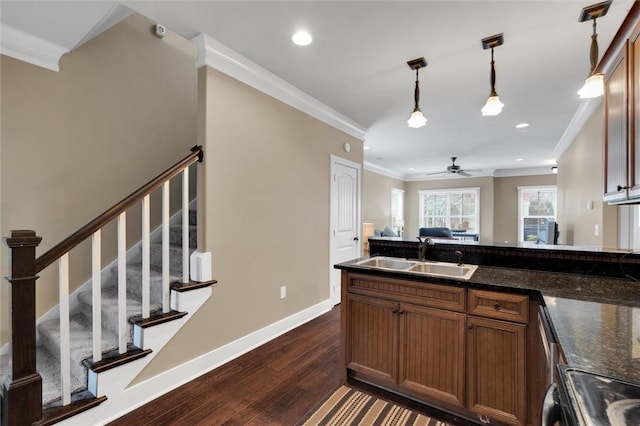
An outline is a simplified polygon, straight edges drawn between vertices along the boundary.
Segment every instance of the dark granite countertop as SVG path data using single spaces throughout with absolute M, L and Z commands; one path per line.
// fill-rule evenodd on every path
M 555 334 L 569 365 L 633 382 L 640 384 L 640 283 L 627 279 L 619 279 L 563 273 L 534 271 L 499 267 L 479 266 L 469 281 L 460 281 L 428 276 L 429 282 L 437 282 L 452 285 L 463 285 L 539 295 L 546 306 Z M 426 278 L 407 273 L 388 271 L 357 265 L 362 258 L 340 264 L 335 268 L 358 272 L 375 272 L 387 276 L 418 280 Z

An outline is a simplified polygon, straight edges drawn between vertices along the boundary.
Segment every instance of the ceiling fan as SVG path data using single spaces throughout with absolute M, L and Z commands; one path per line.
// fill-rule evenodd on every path
M 480 169 L 470 170 L 466 170 L 462 169 L 460 165 L 455 164 L 457 157 L 451 157 L 452 164 L 447 167 L 446 171 L 431 173 L 426 174 L 429 175 L 450 174 L 454 174 L 467 177 L 472 176 L 471 172 L 472 173 L 481 173 L 484 171 Z

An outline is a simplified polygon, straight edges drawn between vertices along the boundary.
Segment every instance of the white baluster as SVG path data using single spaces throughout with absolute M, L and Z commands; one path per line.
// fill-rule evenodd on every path
M 102 323 L 101 316 L 101 236 L 101 230 L 97 230 L 92 237 L 92 317 L 93 339 L 93 361 L 98 363 L 102 358 L 102 346 L 101 327 Z
M 182 260 L 183 282 L 189 282 L 189 215 L 189 168 L 185 168 L 182 173 L 183 177 L 182 194 L 182 228 Z
M 71 387 L 70 364 L 70 342 L 69 297 L 69 272 L 68 253 L 65 253 L 59 260 L 59 296 L 60 326 L 60 352 L 61 374 L 62 400 L 62 405 L 69 405 L 71 401 Z
M 150 317 L 150 195 L 146 195 L 142 201 L 142 317 L 145 319 Z
M 118 331 L 119 353 L 123 354 L 127 352 L 128 333 L 127 314 L 126 278 L 126 211 L 119 215 L 117 223 L 118 231 Z
M 162 307 L 163 313 L 168 313 L 170 310 L 170 268 L 169 251 L 170 225 L 169 221 L 170 211 L 170 189 L 169 180 L 163 184 L 162 197 Z

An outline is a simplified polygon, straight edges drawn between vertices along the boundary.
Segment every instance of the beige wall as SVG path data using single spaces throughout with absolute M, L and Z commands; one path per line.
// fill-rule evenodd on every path
M 374 229 L 383 229 L 387 226 L 391 226 L 391 192 L 392 188 L 405 190 L 405 182 L 401 180 L 393 178 L 369 171 L 365 170 L 363 174 L 362 207 L 362 219 L 363 223 L 374 223 Z
M 480 240 L 484 242 L 493 242 L 494 224 L 493 212 L 494 202 L 494 177 L 470 177 L 462 179 L 448 179 L 424 181 L 407 182 L 405 188 L 405 203 L 406 229 L 405 233 L 407 238 L 415 238 L 418 234 L 419 225 L 418 216 L 419 203 L 418 196 L 420 190 L 437 189 L 462 188 L 480 188 Z
M 503 243 L 513 243 L 517 242 L 518 224 L 518 187 L 529 186 L 556 185 L 557 181 L 557 175 L 553 174 L 546 175 L 535 175 L 504 177 L 497 177 L 494 181 L 494 232 L 493 241 Z
M 603 189 L 603 114 L 601 106 L 594 113 L 569 147 L 558 160 L 558 203 L 559 207 L 558 220 L 561 243 L 575 245 L 590 245 L 610 247 L 617 247 L 617 207 L 602 203 Z M 595 225 L 600 226 L 600 236 L 595 235 Z M 594 209 L 587 209 L 587 202 L 593 202 Z
M 134 15 L 61 59 L 59 72 L 54 72 L 2 56 L 1 140 L 2 160 L 1 169 L 2 235 L 6 237 L 11 229 L 34 229 L 44 239 L 37 253 L 42 253 L 147 181 L 187 154 L 196 141 L 197 117 L 197 90 L 196 49 L 190 42 L 170 32 L 163 40 L 155 37 L 152 31 L 154 23 L 138 15 Z M 49 309 L 57 299 L 56 268 L 50 267 L 42 273 L 38 285 L 38 316 Z M 82 262 L 84 246 L 71 252 L 72 285 L 80 284 L 89 277 L 90 262 Z M 7 286 L 2 284 L 2 343 L 7 340 Z M 139 215 L 130 215 L 129 223 L 131 240 L 139 240 Z M 108 247 L 116 238 L 111 226 L 103 236 L 103 244 Z M 6 250 L 2 248 L 2 276 L 6 275 Z M 110 260 L 108 250 L 104 250 L 103 263 Z
M 206 183 L 207 194 L 201 202 L 205 210 L 205 231 L 201 244 L 213 253 L 213 277 L 218 280 L 212 297 L 157 356 L 136 380 L 139 381 L 194 358 L 329 298 L 329 237 L 330 153 L 362 164 L 362 142 L 210 68 L 204 68 L 199 71 L 201 115 L 200 127 L 205 148 L 209 154 L 202 166 L 202 178 Z M 287 286 L 287 299 L 280 300 L 280 286 Z M 353 145 L 349 155 L 342 150 L 345 141 Z

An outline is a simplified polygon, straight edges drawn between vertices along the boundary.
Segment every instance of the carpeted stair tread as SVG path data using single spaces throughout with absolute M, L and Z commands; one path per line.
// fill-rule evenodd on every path
M 80 388 L 86 388 L 87 380 L 87 372 L 82 363 L 84 359 L 92 356 L 93 346 L 92 323 L 83 313 L 76 313 L 71 315 L 69 323 L 70 331 L 70 363 L 73 387 L 72 385 L 72 390 Z M 57 362 L 57 368 L 59 369 L 60 354 L 59 352 L 60 332 L 59 319 L 53 319 L 41 323 L 38 327 L 41 345 L 44 346 Z M 117 337 L 110 331 L 103 327 L 102 338 L 102 349 L 106 350 L 117 346 Z M 46 369 L 45 364 L 41 364 L 39 368 Z M 43 362 L 48 360 L 43 359 Z
M 115 336 L 118 331 L 118 295 L 117 288 L 107 288 L 102 291 L 102 315 L 103 333 L 106 329 Z M 127 302 L 127 318 L 134 316 L 141 315 L 142 311 L 142 305 L 141 298 L 136 298 L 128 297 Z M 90 292 L 83 292 L 78 295 L 79 304 L 83 312 L 92 312 L 92 297 Z M 154 304 L 153 298 L 150 309 L 153 310 L 161 308 L 161 304 L 158 299 Z M 129 325 L 129 340 L 131 340 L 132 327 Z
M 182 224 L 177 224 L 175 225 L 171 225 L 170 228 L 169 240 L 171 245 L 177 245 L 182 246 Z M 189 245 L 194 248 L 197 244 L 197 227 L 194 225 L 189 225 Z
M 177 245 L 170 245 L 169 249 L 170 271 L 182 271 L 182 247 Z M 151 243 L 150 254 L 150 261 L 151 265 L 160 268 L 162 267 L 162 245 L 161 241 L 156 243 Z M 190 255 L 196 249 L 194 248 L 190 248 L 189 251 Z
M 126 270 L 127 292 L 127 297 L 139 300 L 142 298 L 142 263 L 135 263 L 133 264 L 127 264 Z M 161 302 L 162 280 L 162 268 L 151 264 L 150 269 L 150 282 L 151 298 L 152 302 Z M 117 276 L 117 267 L 114 267 L 112 272 L 107 281 L 102 281 L 102 290 L 117 288 L 118 281 Z M 181 268 L 170 272 L 169 283 L 181 279 Z M 91 290 L 87 290 L 79 294 L 86 293 L 88 294 L 82 297 L 91 305 Z
M 193 206 L 189 208 L 189 226 L 193 226 L 197 225 L 197 208 Z M 182 215 L 181 213 L 176 221 L 176 223 L 181 225 L 182 223 Z
M 59 362 L 51 362 L 52 359 L 58 360 L 44 345 L 37 346 L 36 361 L 37 369 L 42 378 L 43 394 L 43 405 L 62 397 L 61 396 L 61 376 Z M 71 378 L 71 386 L 72 392 L 84 389 L 86 389 L 86 380 L 82 377 L 78 377 L 72 373 Z

